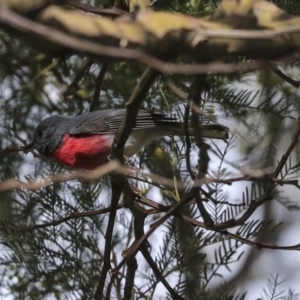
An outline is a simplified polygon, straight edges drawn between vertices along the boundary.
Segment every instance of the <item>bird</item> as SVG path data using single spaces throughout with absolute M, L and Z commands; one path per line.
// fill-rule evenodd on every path
M 33 137 L 33 142 L 23 148 L 23 152 L 27 153 L 35 149 L 43 156 L 75 169 L 92 170 L 106 163 L 110 154 L 111 148 L 115 134 L 125 116 L 126 109 L 106 109 L 91 112 L 73 117 L 58 115 L 51 116 L 43 120 L 36 128 Z M 124 147 L 124 156 L 129 157 L 137 153 L 146 145 L 167 135 L 185 135 L 185 130 L 182 122 L 178 122 L 176 118 L 157 113 L 151 113 L 144 110 L 139 110 L 134 127 Z M 201 125 L 201 132 L 203 137 L 226 140 L 228 137 L 228 127 L 217 124 Z M 188 135 L 194 135 L 192 128 L 188 128 Z

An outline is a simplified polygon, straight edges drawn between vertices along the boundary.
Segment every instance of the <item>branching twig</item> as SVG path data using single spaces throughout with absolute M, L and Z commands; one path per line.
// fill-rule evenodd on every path
M 201 180 L 205 179 L 208 171 L 208 164 L 210 159 L 208 155 L 208 145 L 204 141 L 202 135 L 202 131 L 199 122 L 199 115 L 194 111 L 192 111 L 191 123 L 195 134 L 195 140 L 199 150 L 198 169 L 197 180 Z M 191 102 L 198 107 L 200 106 L 201 95 L 204 91 L 204 88 L 206 76 L 204 75 L 197 75 L 194 79 L 191 89 L 190 96 Z M 196 201 L 198 208 L 205 223 L 209 226 L 213 224 L 213 222 L 203 203 L 203 200 L 199 194 L 200 189 L 194 185 L 193 187 L 196 191 Z
M 173 93 L 177 95 L 179 98 L 186 102 L 189 107 L 200 116 L 203 116 L 212 121 L 214 122 L 216 121 L 212 119 L 211 116 L 204 112 L 203 112 L 201 108 L 193 102 L 189 100 L 189 96 L 178 88 L 175 84 L 170 81 L 167 81 L 167 85 Z
M 56 221 L 30 226 L 11 226 L 3 228 L 0 228 L 0 230 L 2 229 L 14 231 L 19 231 L 24 232 L 52 226 L 56 226 L 67 221 L 75 218 L 79 218 L 98 215 L 106 213 L 110 211 L 110 207 L 94 211 L 80 212 L 73 212 L 68 216 L 60 219 Z M 280 246 L 272 244 L 259 243 L 249 240 L 232 233 L 222 230 L 216 231 L 231 238 L 241 242 L 250 246 L 257 249 L 289 250 L 300 250 L 300 244 L 297 244 L 289 246 Z M 168 211 L 169 207 L 157 203 L 140 195 L 137 196 L 141 199 L 137 199 L 145 204 L 149 205 L 154 208 L 159 212 L 163 212 Z M 177 212 L 173 215 L 179 218 L 192 225 L 203 228 L 208 229 L 205 223 L 195 220 L 192 218 L 183 214 Z M 122 204 L 119 204 L 118 209 L 124 208 Z
M 300 251 L 300 244 L 297 244 L 289 246 L 280 246 L 272 244 L 268 244 L 264 243 L 254 242 L 250 240 L 233 233 L 231 233 L 225 230 L 219 230 L 221 231 L 215 230 L 225 236 L 226 236 L 242 243 L 257 249 L 259 250 L 263 249 L 282 250 L 295 250 Z M 204 223 L 193 219 L 190 217 L 184 215 L 183 214 L 182 219 L 192 225 L 195 226 L 208 229 Z
M 256 200 L 251 201 L 250 205 L 240 218 L 236 219 L 232 219 L 219 224 L 215 224 L 211 227 L 214 231 L 216 229 L 218 230 L 222 230 L 239 225 L 243 224 L 254 212 L 258 207 L 269 201 L 273 199 L 272 191 L 276 187 L 275 183 L 277 178 L 289 157 L 296 146 L 300 135 L 300 118 L 299 118 L 295 134 L 288 148 L 279 163 L 277 167 L 272 175 L 271 185 L 267 189 L 264 195 L 263 195 Z
M 131 256 L 135 255 L 141 246 L 154 231 L 162 224 L 172 215 L 189 201 L 195 198 L 195 195 L 193 189 L 191 192 L 187 194 L 185 198 L 181 201 L 172 206 L 166 213 L 166 214 L 154 223 L 153 223 L 148 231 L 137 241 L 136 240 L 132 246 L 131 246 L 129 251 L 127 251 L 126 255 L 124 258 L 114 270 L 112 270 L 112 273 L 116 273 L 128 260 Z
M 166 279 L 159 269 L 154 261 L 151 256 L 148 250 L 144 247 L 142 247 L 141 250 L 141 252 L 143 256 L 153 271 L 158 280 L 162 282 L 162 283 L 171 295 L 173 299 L 178 300 L 184 300 L 184 298 L 182 297 L 171 287 Z
M 91 59 L 87 58 L 85 59 L 84 59 L 77 71 L 72 81 L 69 85 L 63 87 L 60 92 L 64 95 L 67 96 L 73 93 L 78 89 L 78 85 L 84 74 L 87 70 L 89 70 L 93 63 L 93 62 Z
M 300 244 L 293 245 L 289 246 L 281 246 L 269 244 L 261 243 L 254 242 L 248 239 L 242 237 L 236 234 L 232 233 L 229 232 L 224 229 L 218 229 L 220 230 L 213 229 L 213 230 L 229 237 L 233 239 L 248 245 L 252 247 L 260 250 L 261 249 L 285 250 L 300 250 Z M 208 228 L 206 224 L 203 222 L 198 221 L 177 211 L 174 215 L 176 217 L 194 226 L 200 227 L 202 228 L 211 230 L 211 228 Z M 168 207 L 160 204 L 158 204 L 142 196 L 138 196 L 140 197 L 139 201 L 146 204 L 151 206 L 156 209 L 157 209 L 161 212 L 167 211 Z M 260 201 L 265 203 L 266 199 L 261 199 L 263 201 Z
M 115 135 L 112 147 L 112 152 L 111 157 L 120 161 L 123 162 L 123 153 L 125 144 L 135 124 L 140 105 L 149 89 L 156 78 L 157 74 L 158 73 L 148 68 L 144 73 L 134 91 L 130 99 L 126 104 L 127 108 L 125 116 L 120 126 Z M 117 205 L 126 181 L 124 176 L 120 175 L 113 175 L 111 180 L 112 184 L 112 190 L 111 211 L 106 233 L 106 240 L 104 254 L 104 263 L 98 285 L 95 295 L 95 299 L 98 300 L 102 299 L 105 282 L 107 274 L 110 268 L 110 259 L 112 235 L 115 219 Z

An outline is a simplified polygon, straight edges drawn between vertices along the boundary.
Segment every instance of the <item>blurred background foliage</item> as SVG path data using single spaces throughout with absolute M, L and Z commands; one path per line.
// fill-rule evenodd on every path
M 86 183 L 76 181 L 56 183 L 36 191 L 5 192 L 1 194 L 0 205 L 0 250 L 0 293 L 3 299 L 93 299 L 103 261 L 104 238 L 108 217 L 104 215 L 72 219 L 56 226 L 26 231 L 11 230 L 11 226 L 23 227 L 57 220 L 75 212 L 93 211 L 109 206 L 110 194 L 108 178 L 102 178 L 100 182 Z M 85 57 L 77 55 L 54 58 L 49 54 L 38 52 L 22 41 L 0 31 L 0 149 L 31 141 L 34 129 L 41 120 L 52 114 L 76 115 L 88 112 L 92 104 L 96 82 L 101 68 L 107 68 L 102 84 L 100 97 L 94 104 L 94 109 L 123 108 L 145 68 L 126 61 L 105 65 Z M 278 158 L 279 145 L 283 136 L 292 136 L 300 108 L 299 92 L 269 69 L 248 74 L 207 75 L 206 92 L 202 95 L 203 109 L 222 124 L 230 126 L 232 131 L 239 129 L 235 137 L 231 139 L 229 144 L 208 142 L 212 147 L 210 174 L 224 178 L 232 173 L 233 168 L 249 167 L 249 162 L 258 169 L 274 166 Z M 152 254 L 164 277 L 168 279 L 176 291 L 187 299 L 245 299 L 247 291 L 238 292 L 237 278 L 243 274 L 241 243 L 227 239 L 221 234 L 192 227 L 172 217 L 150 240 Z M 185 138 L 167 138 L 152 143 L 129 161 L 133 166 L 177 180 L 190 181 L 185 160 Z M 61 165 L 17 152 L 7 152 L 0 156 L 0 181 L 13 178 L 28 180 L 70 171 Z M 168 78 L 185 92 L 189 91 L 194 76 L 173 75 L 166 77 L 159 77 L 148 93 L 142 107 L 150 111 L 183 116 L 183 101 L 168 88 L 166 83 Z M 219 183 L 206 187 L 220 203 L 206 205 L 214 221 L 220 222 L 240 215 L 250 201 L 263 193 L 264 187 L 253 184 L 249 192 L 240 193 L 238 197 L 244 204 L 233 208 L 223 206 L 222 201 L 232 201 L 223 185 Z M 135 282 L 135 299 L 172 299 L 138 253 L 139 270 Z M 207 0 L 162 0 L 153 3 L 154 9 L 182 13 L 200 17 L 208 17 L 217 7 L 219 1 Z M 118 210 L 113 245 L 114 253 L 111 264 L 114 268 L 120 260 L 122 250 L 129 246 L 133 239 L 132 217 L 126 209 Z M 234 231 L 247 238 L 253 238 L 263 234 L 273 234 L 280 229 L 280 223 L 272 221 L 272 216 L 265 213 L 263 217 L 251 219 Z M 182 198 L 184 191 L 152 185 L 133 180 L 130 182 L 149 198 L 166 205 L 174 203 Z M 280 281 L 277 276 L 271 276 L 263 293 L 263 299 L 280 299 L 275 297 Z M 120 299 L 125 279 L 124 269 L 117 277 L 113 285 L 111 299 Z M 272 1 L 292 14 L 300 14 L 300 7 L 297 0 L 291 1 Z M 295 78 L 299 78 L 299 62 L 283 70 Z M 194 204 L 184 208 L 184 213 L 199 220 L 199 214 Z M 108 1 L 81 1 L 92 5 L 107 7 L 111 5 Z M 277 199 L 298 210 L 298 204 L 279 195 Z M 191 152 L 193 168 L 196 167 L 197 154 L 193 146 Z M 230 270 L 234 273 L 229 280 L 224 276 L 224 270 Z M 159 216 L 154 215 L 147 218 L 146 227 Z M 294 175 L 291 162 L 285 176 Z M 296 161 L 300 160 L 300 147 L 296 147 Z M 293 294 L 291 290 L 284 299 L 292 299 Z M 246 59 L 242 57 L 231 61 Z

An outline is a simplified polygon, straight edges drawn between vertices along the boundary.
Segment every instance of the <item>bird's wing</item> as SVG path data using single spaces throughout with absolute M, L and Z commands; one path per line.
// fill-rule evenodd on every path
M 72 123 L 68 131 L 71 136 L 84 135 L 102 134 L 109 133 L 115 133 L 118 128 L 123 120 L 126 110 L 122 109 L 110 110 L 96 111 L 75 117 L 72 121 Z M 164 115 L 158 114 L 152 114 L 146 111 L 140 110 L 136 120 L 135 129 L 140 129 L 151 128 L 155 127 L 157 123 L 165 122 L 169 122 L 175 119 L 169 118 Z
M 89 120 L 77 125 L 77 124 L 72 126 L 68 131 L 68 132 L 71 136 L 86 135 L 103 134 L 107 133 L 110 129 L 109 125 L 106 122 L 98 120 Z

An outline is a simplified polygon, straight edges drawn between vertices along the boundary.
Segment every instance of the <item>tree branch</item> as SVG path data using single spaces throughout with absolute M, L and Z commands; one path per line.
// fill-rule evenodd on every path
M 107 64 L 103 64 L 100 69 L 99 73 L 96 79 L 96 84 L 93 98 L 90 109 L 90 112 L 94 111 L 99 109 L 99 101 L 102 85 L 108 65 Z
M 123 153 L 125 144 L 135 124 L 140 105 L 155 79 L 158 73 L 148 68 L 144 73 L 134 91 L 129 101 L 126 103 L 127 107 L 125 116 L 120 126 L 115 135 L 112 147 L 112 152 L 111 157 L 120 161 L 123 163 Z M 110 262 L 111 245 L 113 230 L 118 202 L 126 182 L 124 175 L 111 175 L 112 190 L 111 211 L 106 233 L 106 240 L 104 254 L 104 264 L 101 273 L 95 297 L 96 300 L 101 300 L 103 296 L 103 292 L 107 273 L 111 267 Z

